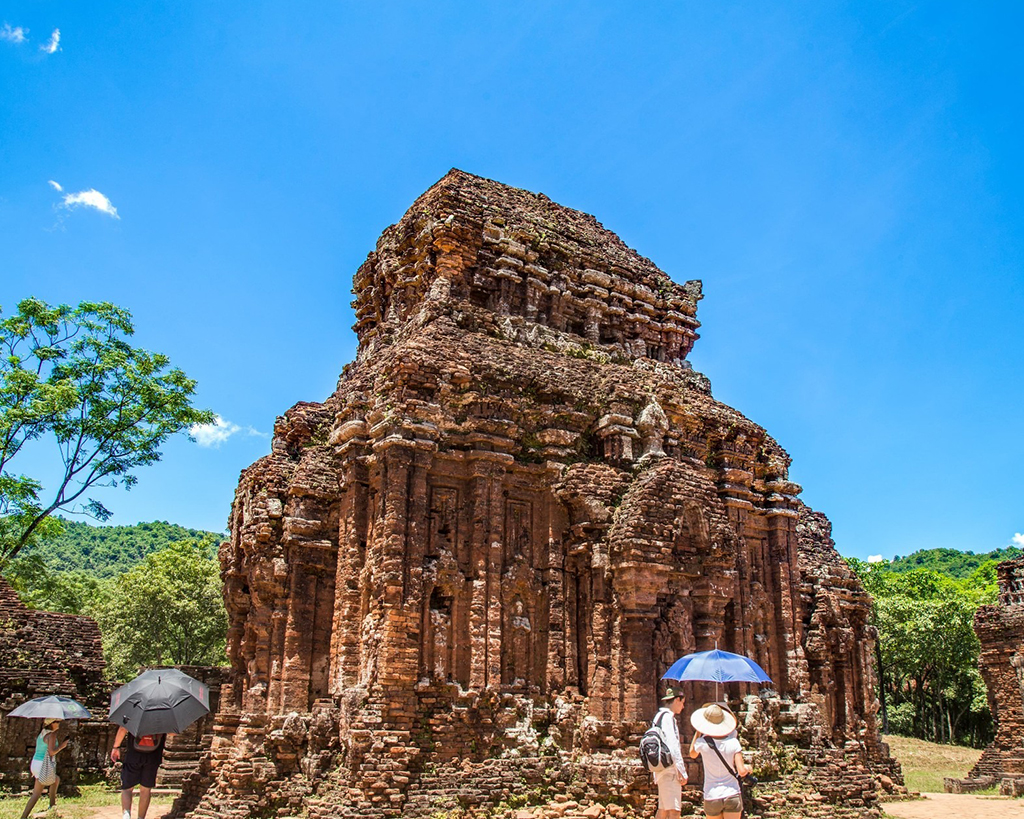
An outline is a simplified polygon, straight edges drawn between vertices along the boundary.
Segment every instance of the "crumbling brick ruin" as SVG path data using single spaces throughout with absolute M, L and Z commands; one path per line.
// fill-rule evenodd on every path
M 7 718 L 6 713 L 33 697 L 55 694 L 74 698 L 90 709 L 95 719 L 68 723 L 72 741 L 68 751 L 57 756 L 58 772 L 62 779 L 62 787 L 73 788 L 79 777 L 102 777 L 105 771 L 106 757 L 116 729 L 106 722 L 111 685 L 103 680 L 104 662 L 99 629 L 95 621 L 88 617 L 27 609 L 4 579 L 0 578 L 0 786 L 6 789 L 32 788 L 33 779 L 28 769 L 42 721 L 35 719 Z
M 1002 562 L 997 568 L 999 595 L 997 604 L 980 607 L 974 617 L 974 628 L 981 645 L 979 669 L 987 687 L 989 704 L 996 726 L 995 737 L 965 780 L 946 779 L 946 790 L 960 792 L 999 787 L 1003 795 L 1024 796 L 1024 558 Z
M 700 281 L 678 284 L 590 217 L 534 194 L 453 170 L 418 199 L 398 224 L 388 228 L 354 278 L 358 355 L 325 403 L 298 403 L 276 423 L 272 452 L 242 473 L 221 555 L 228 611 L 231 678 L 223 687 L 211 751 L 176 806 L 193 817 L 287 816 L 304 808 L 310 817 L 483 814 L 558 797 L 566 817 L 590 798 L 616 802 L 613 816 L 651 796 L 634 748 L 655 709 L 659 676 L 680 655 L 717 646 L 756 658 L 774 680 L 774 691 L 729 686 L 758 768 L 770 782 L 758 790 L 760 816 L 874 816 L 881 787 L 899 788 L 900 774 L 878 736 L 868 597 L 834 549 L 827 519 L 801 505 L 785 452 L 763 429 L 712 397 L 709 381 L 685 360 L 697 337 Z M 713 697 L 713 686 L 691 685 L 692 704 Z

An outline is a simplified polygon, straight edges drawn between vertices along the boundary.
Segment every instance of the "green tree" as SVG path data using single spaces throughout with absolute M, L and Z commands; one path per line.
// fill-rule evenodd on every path
M 992 727 L 984 685 L 977 668 L 979 644 L 973 629 L 973 617 L 979 605 L 994 601 L 993 566 L 980 566 L 969 578 L 961 580 L 930 569 L 893 570 L 888 562 L 869 564 L 851 559 L 850 564 L 861 577 L 866 589 L 874 597 L 873 616 L 879 635 L 876 656 L 880 685 L 879 695 L 891 730 L 934 741 L 982 744 L 991 736 Z
M 25 604 L 34 609 L 75 614 L 91 614 L 102 599 L 105 592 L 105 582 L 91 573 L 78 569 L 63 571 L 53 571 L 39 555 L 30 554 L 11 561 L 5 569 L 5 578 L 15 590 Z
M 219 568 L 211 542 L 190 540 L 176 543 L 150 555 L 138 566 L 111 581 L 106 598 L 95 612 L 102 632 L 109 673 L 115 679 L 130 679 L 140 666 L 193 664 L 204 665 L 223 663 L 227 618 L 222 598 Z
M 84 302 L 75 307 L 60 305 L 54 307 L 31 297 L 18 303 L 18 312 L 0 322 L 0 568 L 30 543 L 59 533 L 59 523 L 51 516 L 56 512 L 83 513 L 104 521 L 111 515 L 103 504 L 87 495 L 91 488 L 122 485 L 130 489 L 137 481 L 134 471 L 159 460 L 161 444 L 171 435 L 186 431 L 194 424 L 211 422 L 213 414 L 191 406 L 195 383 L 179 369 L 170 367 L 168 357 L 130 346 L 125 339 L 134 333 L 130 312 L 113 304 Z M 54 438 L 64 470 L 55 487 L 44 495 L 42 483 L 28 476 L 12 472 L 11 464 L 27 443 L 45 436 Z

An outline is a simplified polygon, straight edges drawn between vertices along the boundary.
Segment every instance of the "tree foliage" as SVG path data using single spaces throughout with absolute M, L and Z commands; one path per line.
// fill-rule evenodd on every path
M 181 540 L 219 541 L 223 536 L 219 533 L 193 529 L 161 521 L 145 522 L 129 526 L 95 526 L 83 521 L 59 519 L 62 531 L 58 534 L 37 542 L 23 550 L 20 557 L 13 561 L 7 574 L 11 573 L 16 564 L 31 557 L 40 559 L 50 572 L 82 571 L 97 579 L 109 578 L 135 567 L 150 554 Z
M 210 665 L 223 663 L 227 621 L 222 595 L 219 568 L 210 543 L 192 540 L 175 543 L 146 557 L 141 564 L 110 581 L 94 613 L 102 631 L 109 675 L 124 680 L 134 676 L 140 666 L 163 665 Z
M 56 512 L 83 513 L 104 521 L 111 515 L 102 503 L 88 495 L 91 488 L 122 485 L 130 489 L 136 482 L 135 470 L 159 461 L 161 444 L 171 435 L 188 430 L 194 424 L 212 422 L 213 414 L 191 406 L 196 383 L 170 364 L 168 357 L 130 346 L 125 339 L 135 333 L 129 312 L 112 304 L 84 302 L 75 307 L 60 305 L 54 307 L 31 297 L 19 303 L 17 313 L 0 321 L 0 567 L 40 537 L 53 537 L 60 525 L 51 516 Z M 12 463 L 30 442 L 46 437 L 54 440 L 64 475 L 47 491 L 37 479 L 11 471 Z
M 917 569 L 926 569 L 959 579 L 969 579 L 973 574 L 986 565 L 993 566 L 1003 561 L 1020 557 L 1024 552 L 1019 547 L 1010 546 L 985 553 L 976 554 L 971 551 L 962 551 L 950 548 L 939 548 L 920 550 L 904 557 L 896 556 L 888 565 L 889 570 L 896 572 L 908 572 Z
M 877 660 L 881 688 L 879 692 L 889 730 L 932 741 L 977 745 L 990 741 L 993 729 L 984 685 L 977 668 L 980 647 L 972 625 L 977 606 L 995 601 L 994 560 L 979 565 L 963 580 L 930 569 L 894 570 L 888 562 L 871 564 L 849 560 L 874 598 L 874 621 L 879 633 Z

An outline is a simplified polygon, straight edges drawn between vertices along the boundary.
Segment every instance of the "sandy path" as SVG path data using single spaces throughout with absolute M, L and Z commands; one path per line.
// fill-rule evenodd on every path
M 121 819 L 122 815 L 121 809 L 119 805 L 112 805 L 104 807 L 94 808 L 92 813 L 88 814 L 88 819 Z M 148 812 L 147 819 L 162 819 L 170 808 L 169 804 L 158 805 L 154 804 L 150 808 Z M 133 817 L 137 816 L 137 805 L 133 805 Z
M 1024 801 L 994 796 L 982 796 L 965 794 L 928 793 L 923 795 L 926 799 L 909 802 L 887 803 L 883 806 L 887 815 L 901 819 L 1024 819 Z
M 887 815 L 901 819 L 985 819 L 1024 819 L 1024 801 L 992 796 L 981 796 L 966 794 L 955 794 L 936 793 L 924 794 L 924 800 L 908 802 L 886 803 L 884 807 Z M 88 819 L 122 819 L 119 806 L 113 805 L 108 807 L 96 808 Z M 153 805 L 146 819 L 161 819 L 170 807 Z

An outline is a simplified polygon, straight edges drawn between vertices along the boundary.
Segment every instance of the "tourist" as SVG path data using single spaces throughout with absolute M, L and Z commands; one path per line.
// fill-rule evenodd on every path
M 691 758 L 701 757 L 704 774 L 704 811 L 708 818 L 740 819 L 743 811 L 742 789 L 740 779 L 750 773 L 743 758 L 740 742 L 736 736 L 737 720 L 728 707 L 717 703 L 710 703 L 692 713 L 690 720 L 695 732 L 690 744 L 689 754 Z
M 655 819 L 679 819 L 681 812 L 682 785 L 687 781 L 685 763 L 682 753 L 677 718 L 685 706 L 685 697 L 679 689 L 668 688 L 661 700 L 663 704 L 652 721 L 652 727 L 659 728 L 669 748 L 673 760 L 675 764 L 654 775 L 658 788 L 658 809 Z
M 144 735 L 136 738 L 123 727 L 119 727 L 115 738 L 111 758 L 113 762 L 122 761 L 121 776 L 121 793 L 122 819 L 130 819 L 134 788 L 139 786 L 138 819 L 145 819 L 151 799 L 152 788 L 155 787 L 158 770 L 161 763 L 167 734 Z M 122 742 L 126 751 L 121 755 Z
M 35 779 L 33 791 L 20 819 L 27 819 L 46 788 L 49 788 L 49 807 L 53 810 L 56 800 L 56 794 L 60 779 L 56 772 L 55 756 L 67 746 L 67 740 L 58 745 L 56 733 L 60 726 L 60 720 L 46 720 L 36 740 L 35 751 L 30 766 L 30 770 Z

